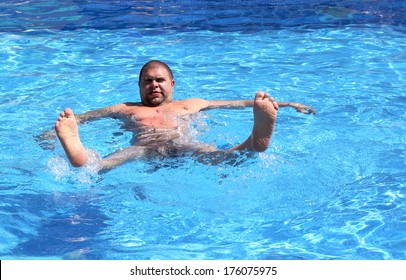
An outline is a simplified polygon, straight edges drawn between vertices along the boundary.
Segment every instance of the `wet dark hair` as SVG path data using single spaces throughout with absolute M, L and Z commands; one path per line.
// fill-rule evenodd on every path
M 139 83 L 141 82 L 141 78 L 144 72 L 147 68 L 158 66 L 164 67 L 168 72 L 170 76 L 170 77 L 173 81 L 174 77 L 172 71 L 169 66 L 165 63 L 161 61 L 157 60 L 152 60 L 144 64 L 144 65 L 141 69 L 139 75 Z

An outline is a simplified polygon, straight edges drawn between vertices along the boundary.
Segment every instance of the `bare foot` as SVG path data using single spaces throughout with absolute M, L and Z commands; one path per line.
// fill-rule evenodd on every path
M 255 97 L 254 104 L 254 125 L 253 130 L 251 136 L 251 142 L 253 151 L 262 152 L 268 148 L 274 127 L 275 122 L 277 117 L 278 109 L 278 105 L 271 96 L 271 99 L 268 93 L 263 93 L 262 91 L 258 91 Z
M 71 109 L 68 108 L 63 111 L 55 124 L 55 129 L 58 137 L 61 143 L 70 162 L 73 166 L 78 167 L 83 166 L 86 162 L 87 159 L 84 147 L 80 140 L 77 122 L 73 112 Z

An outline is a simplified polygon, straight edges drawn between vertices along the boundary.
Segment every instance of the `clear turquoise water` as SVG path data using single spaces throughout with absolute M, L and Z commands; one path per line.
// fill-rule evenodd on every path
M 235 26 L 228 30 L 165 27 L 77 28 L 62 31 L 55 28 L 10 30 L 11 20 L 7 30 L 0 33 L 1 152 L 0 157 L 0 258 L 5 259 L 339 259 L 406 259 L 405 141 L 406 125 L 406 29 L 404 25 L 377 23 L 346 24 L 308 25 L 234 30 Z M 137 80 L 139 68 L 149 59 L 162 59 L 173 68 L 176 80 L 175 98 L 201 97 L 208 99 L 251 99 L 258 89 L 267 90 L 279 101 L 296 101 L 314 106 L 318 112 L 316 116 L 302 115 L 286 108 L 281 108 L 271 148 L 257 157 L 216 165 L 205 165 L 189 157 L 127 163 L 104 175 L 98 175 L 89 170 L 70 168 L 58 142 L 54 150 L 44 149 L 34 138 L 52 126 L 60 111 L 67 106 L 81 112 L 125 101 L 138 101 Z M 198 139 L 225 148 L 243 141 L 252 127 L 251 109 L 209 111 L 195 116 L 191 130 Z M 85 145 L 103 155 L 127 145 L 130 137 L 115 120 L 103 120 L 80 126 Z

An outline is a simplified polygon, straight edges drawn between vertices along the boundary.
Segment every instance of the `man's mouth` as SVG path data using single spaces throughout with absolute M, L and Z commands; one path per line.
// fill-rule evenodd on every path
M 149 94 L 151 97 L 158 97 L 163 94 L 160 93 L 162 92 L 157 91 L 154 91 Z

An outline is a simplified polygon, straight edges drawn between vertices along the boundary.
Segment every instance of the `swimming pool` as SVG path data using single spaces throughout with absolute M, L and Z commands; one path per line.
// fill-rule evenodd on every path
M 406 259 L 406 162 L 405 158 L 406 48 L 405 1 L 271 1 L 218 1 L 173 1 L 0 1 L 0 58 L 1 100 L 0 255 L 1 259 Z M 139 68 L 150 59 L 162 59 L 173 68 L 176 81 L 175 98 L 199 97 L 210 99 L 251 99 L 258 89 L 270 91 L 277 100 L 301 102 L 316 107 L 317 115 L 303 115 L 286 108 L 281 108 L 270 149 L 256 157 L 215 165 L 206 165 L 188 157 L 126 163 L 106 174 L 98 175 L 91 170 L 70 168 L 58 142 L 53 149 L 37 141 L 36 136 L 51 128 L 60 111 L 66 107 L 82 112 L 125 101 L 138 101 L 137 81 Z M 199 140 L 227 148 L 244 140 L 252 128 L 252 113 L 250 109 L 238 110 L 212 110 L 197 115 L 191 128 Z M 115 120 L 103 120 L 80 126 L 84 144 L 104 155 L 128 144 L 130 137 Z

